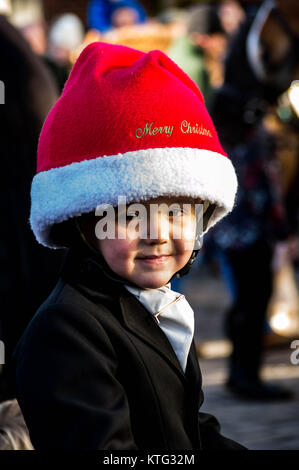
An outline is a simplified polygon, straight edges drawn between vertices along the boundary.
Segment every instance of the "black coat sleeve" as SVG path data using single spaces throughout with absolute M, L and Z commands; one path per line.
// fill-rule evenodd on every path
M 220 432 L 220 425 L 217 419 L 212 415 L 207 413 L 199 412 L 199 423 L 201 440 L 202 446 L 202 450 L 249 450 L 237 442 L 223 436 Z
M 202 450 L 249 450 L 237 442 L 223 436 L 220 432 L 220 425 L 217 419 L 211 414 L 199 411 L 198 418 L 200 434 Z M 204 400 L 204 394 L 201 389 L 200 398 L 200 407 Z
M 64 305 L 55 304 L 38 313 L 25 333 L 15 352 L 17 397 L 27 425 L 33 445 L 36 450 L 53 449 L 73 450 L 77 449 L 84 450 L 129 450 L 137 448 L 131 432 L 129 409 L 126 396 L 123 388 L 116 378 L 117 360 L 110 340 L 98 321 L 88 313 L 83 311 L 74 311 Z

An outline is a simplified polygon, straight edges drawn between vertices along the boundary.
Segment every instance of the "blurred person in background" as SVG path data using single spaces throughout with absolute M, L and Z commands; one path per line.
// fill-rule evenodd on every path
M 83 23 L 78 16 L 72 13 L 68 13 L 62 15 L 55 19 L 49 28 L 47 48 L 44 58 L 50 68 L 52 68 L 54 74 L 58 79 L 60 92 L 61 92 L 68 77 L 72 64 L 72 54 L 77 48 L 81 46 L 84 40 L 85 31 Z
M 216 93 L 212 113 L 223 146 L 231 156 L 237 172 L 239 183 L 239 190 L 234 210 L 213 232 L 209 240 L 217 253 L 224 276 L 232 294 L 232 305 L 226 315 L 225 330 L 233 345 L 233 351 L 229 361 L 229 374 L 227 385 L 231 391 L 243 397 L 257 399 L 282 399 L 291 397 L 289 391 L 262 381 L 260 376 L 267 307 L 273 290 L 273 276 L 272 263 L 282 244 L 286 244 L 292 234 L 285 212 L 281 189 L 281 179 L 278 171 L 274 138 L 265 128 L 262 120 L 270 104 L 275 102 L 280 94 L 289 87 L 298 70 L 298 58 L 299 4 L 296 0 L 279 1 L 265 1 L 254 15 L 251 7 L 244 23 L 232 42 L 226 62 L 224 84 Z
M 47 39 L 46 24 L 43 15 L 42 3 L 38 0 L 27 0 L 26 2 L 19 0 L 14 0 L 12 11 L 10 17 L 10 21 L 21 33 L 36 54 L 42 57 L 45 53 L 47 45 Z
M 68 77 L 71 66 L 71 55 L 73 51 L 81 45 L 84 39 L 84 26 L 79 18 L 75 15 L 71 13 L 66 14 L 54 19 L 51 25 L 47 25 L 44 18 L 42 5 L 39 1 L 31 0 L 25 4 L 17 1 L 14 5 L 11 21 L 15 27 L 19 30 L 31 47 L 34 52 L 40 57 L 49 69 L 53 76 L 60 92 L 61 92 Z
M 224 0 L 219 3 L 219 12 L 218 12 L 221 24 L 228 38 L 231 38 L 238 31 L 241 24 L 245 19 L 245 13 L 239 2 L 235 0 Z
M 70 58 L 70 54 L 83 43 L 85 32 L 83 23 L 78 16 L 72 13 L 68 13 L 60 16 L 53 22 L 49 29 L 48 40 L 47 55 L 57 62 L 69 68 L 71 67 Z
M 104 33 L 111 29 L 126 26 L 130 26 L 134 24 L 143 23 L 146 21 L 146 14 L 144 9 L 137 0 L 91 0 L 88 7 L 88 24 L 89 28 L 98 30 L 102 33 Z
M 201 4 L 190 9 L 187 24 L 187 33 L 174 41 L 168 52 L 169 57 L 177 63 L 200 88 L 204 96 L 207 107 L 210 107 L 213 94 L 212 82 L 214 85 L 216 81 L 212 79 L 213 70 L 209 69 L 208 65 L 209 59 L 217 59 L 217 63 L 221 60 L 226 49 L 226 41 L 223 29 L 219 19 L 217 5 L 211 4 Z M 213 60 L 213 66 L 216 62 Z
M 1 212 L 2 222 L 0 240 L 0 300 L 1 304 L 0 327 L 0 338 L 5 347 L 5 363 L 2 367 L 0 378 L 0 402 L 14 397 L 14 390 L 10 382 L 11 364 L 11 355 L 18 341 L 38 306 L 48 295 L 56 281 L 63 255 L 59 251 L 49 257 L 47 250 L 36 244 L 30 228 L 29 220 L 30 192 L 31 183 L 35 170 L 37 143 L 43 122 L 50 109 L 55 103 L 58 96 L 57 89 L 47 69 L 22 36 L 8 21 L 5 15 L 0 14 L 0 42 L 1 54 L 0 79 L 5 85 L 5 104 L 0 106 L 1 146 Z M 7 13 L 6 9 L 0 12 Z

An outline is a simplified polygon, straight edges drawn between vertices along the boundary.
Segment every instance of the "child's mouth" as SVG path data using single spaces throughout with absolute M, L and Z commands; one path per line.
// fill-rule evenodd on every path
M 136 258 L 140 261 L 149 264 L 160 264 L 164 263 L 168 261 L 170 257 L 170 255 L 162 255 L 160 256 L 154 256 L 144 257 Z

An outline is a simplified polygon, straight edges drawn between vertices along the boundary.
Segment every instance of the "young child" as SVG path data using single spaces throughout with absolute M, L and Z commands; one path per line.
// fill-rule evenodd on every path
M 244 449 L 240 445 L 222 436 L 216 418 L 199 411 L 203 398 L 200 372 L 193 339 L 194 314 L 186 299 L 171 289 L 170 281 L 177 275 L 183 275 L 189 270 L 199 247 L 199 236 L 232 209 L 237 185 L 234 169 L 222 149 L 198 88 L 176 64 L 160 51 L 145 53 L 122 46 L 94 43 L 84 50 L 74 66 L 62 95 L 48 116 L 40 137 L 38 153 L 38 172 L 32 183 L 31 225 L 38 241 L 49 248 L 69 247 L 57 286 L 35 315 L 15 351 L 17 396 L 35 449 L 184 450 L 217 449 Z M 203 203 L 205 211 L 203 217 L 197 217 L 197 204 Z

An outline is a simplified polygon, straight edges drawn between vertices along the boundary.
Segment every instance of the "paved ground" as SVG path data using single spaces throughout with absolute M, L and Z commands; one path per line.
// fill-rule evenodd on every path
M 263 375 L 264 379 L 291 389 L 295 395 L 293 400 L 286 402 L 259 402 L 245 401 L 234 397 L 224 387 L 225 375 L 225 359 L 221 358 L 213 359 L 200 359 L 200 365 L 202 370 L 205 399 L 202 409 L 215 415 L 219 421 L 224 435 L 236 440 L 250 449 L 293 450 L 299 450 L 299 365 L 290 365 L 290 351 L 286 348 L 280 348 L 276 350 L 267 351 L 263 369 Z
M 299 365 L 292 365 L 290 359 L 291 350 L 289 340 L 284 341 L 279 347 L 269 347 L 265 350 L 262 373 L 264 380 L 281 385 L 292 390 L 294 394 L 294 399 L 287 402 L 259 402 L 245 401 L 237 398 L 227 391 L 224 385 L 226 378 L 226 357 L 229 352 L 230 345 L 225 339 L 222 328 L 223 314 L 230 301 L 224 285 L 220 278 L 213 276 L 204 268 L 197 264 L 181 285 L 181 289 L 186 295 L 195 312 L 196 320 L 196 330 L 195 335 L 200 355 L 199 361 L 202 370 L 205 399 L 202 409 L 215 415 L 221 424 L 222 433 L 226 436 L 236 440 L 250 449 L 299 450 Z

